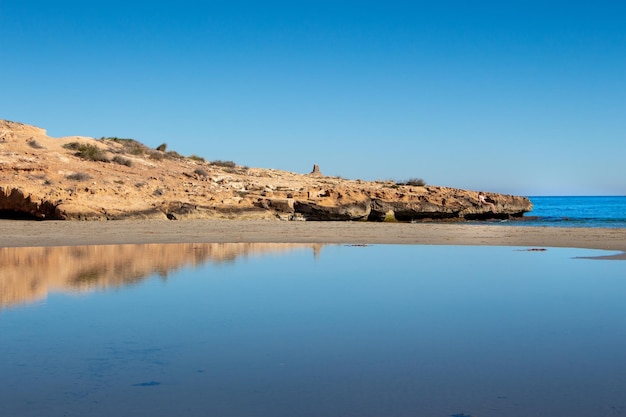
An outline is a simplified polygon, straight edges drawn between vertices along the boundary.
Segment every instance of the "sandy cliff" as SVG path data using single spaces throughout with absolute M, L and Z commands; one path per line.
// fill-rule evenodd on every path
M 488 204 L 480 203 L 477 192 L 446 187 L 401 185 L 391 181 L 370 182 L 323 176 L 318 170 L 310 174 L 299 174 L 271 169 L 248 168 L 218 161 L 208 162 L 198 157 L 184 157 L 172 151 L 151 149 L 135 141 L 115 138 L 97 139 L 79 136 L 59 138 L 50 138 L 43 129 L 19 123 L 0 120 L 0 215 L 4 217 L 79 220 L 107 220 L 137 218 L 187 219 L 196 218 L 271 218 L 287 220 L 362 220 L 377 221 L 390 220 L 409 221 L 428 220 L 501 219 L 519 217 L 533 208 L 526 197 L 486 193 Z

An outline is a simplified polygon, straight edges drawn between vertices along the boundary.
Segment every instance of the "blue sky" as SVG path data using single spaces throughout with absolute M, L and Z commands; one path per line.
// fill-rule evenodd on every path
M 0 118 L 43 126 L 51 136 L 81 135 L 131 137 L 153 147 L 162 143 L 182 154 L 234 161 L 242 165 L 307 173 L 318 163 L 323 174 L 363 180 L 424 178 L 428 184 L 525 195 L 626 195 L 626 3 L 597 1 L 281 1 L 50 1 L 0 0 Z

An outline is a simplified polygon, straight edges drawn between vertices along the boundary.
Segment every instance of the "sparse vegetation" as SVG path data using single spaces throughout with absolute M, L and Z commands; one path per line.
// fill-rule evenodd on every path
M 149 159 L 157 161 L 160 161 L 164 159 L 164 154 L 159 152 L 150 152 L 149 157 Z
M 194 171 L 194 173 L 198 175 L 204 177 L 206 177 L 210 174 L 207 171 L 201 168 L 196 168 Z
M 165 156 L 169 159 L 184 159 L 184 156 L 180 155 L 178 152 L 174 151 L 169 151 L 165 153 Z
M 29 146 L 30 146 L 35 149 L 44 149 L 44 146 L 43 146 L 36 141 L 36 140 L 33 139 L 28 142 Z
M 86 181 L 92 179 L 92 178 L 89 174 L 81 172 L 76 172 L 78 173 L 73 173 L 66 176 L 67 179 L 75 181 Z
M 77 142 L 71 142 L 63 145 L 64 148 L 76 151 L 74 155 L 83 159 L 88 160 L 94 161 L 109 162 L 104 151 L 98 147 L 94 145 L 81 143 Z
M 175 151 L 167 151 L 167 144 L 163 143 L 154 149 L 148 147 L 134 139 L 113 137 L 101 137 L 100 142 L 112 142 L 123 145 L 121 149 L 117 146 L 109 145 L 108 150 L 105 150 L 95 145 L 78 142 L 69 142 L 62 147 L 75 151 L 74 155 L 86 160 L 108 162 L 112 162 L 130 167 L 133 165 L 132 160 L 123 157 L 118 154 L 130 154 L 137 156 L 147 155 L 148 158 L 155 161 L 162 161 L 164 158 L 174 160 L 190 160 L 201 163 L 207 163 L 206 158 L 193 154 L 187 158 Z M 235 162 L 231 161 L 216 160 L 208 163 L 211 165 L 223 168 L 226 172 L 235 173 L 240 173 L 250 168 L 246 167 L 239 167 Z M 205 170 L 201 170 L 202 173 L 196 171 L 196 175 L 209 176 Z M 112 158 L 107 157 L 107 151 L 117 155 Z M 35 148 L 39 146 L 34 140 L 29 144 Z
M 228 161 L 216 160 L 210 162 L 211 165 L 216 166 L 227 168 L 234 168 L 238 165 L 234 162 L 232 161 Z
M 122 157 L 123 156 L 116 155 L 112 160 L 112 162 L 114 162 L 118 164 L 123 165 L 130 167 L 132 166 L 132 162 L 130 159 Z
M 122 145 L 125 153 L 128 153 L 134 155 L 142 155 L 146 153 L 149 149 L 149 148 L 134 139 L 121 138 L 113 137 L 104 137 L 100 139 L 104 141 L 109 141 L 118 143 Z
M 398 185 L 421 186 L 419 187 L 427 185 L 426 184 L 426 182 L 421 178 L 412 178 L 404 182 L 399 182 Z
M 192 155 L 188 158 L 196 161 L 201 162 L 205 162 L 205 158 L 196 155 Z
M 421 178 L 412 178 L 407 181 L 407 185 L 416 186 L 425 186 L 426 184 L 425 180 L 424 180 Z

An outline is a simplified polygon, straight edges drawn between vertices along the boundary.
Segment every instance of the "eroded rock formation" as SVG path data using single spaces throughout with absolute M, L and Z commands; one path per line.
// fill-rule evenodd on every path
M 323 176 L 316 164 L 312 173 L 306 175 L 270 169 L 248 168 L 221 161 L 207 162 L 197 157 L 185 158 L 175 152 L 151 149 L 133 140 L 113 138 L 96 139 L 85 137 L 52 138 L 47 136 L 45 130 L 28 125 L 0 120 L 0 216 L 14 218 L 81 220 L 113 220 L 133 218 L 155 218 L 177 220 L 196 218 L 275 218 L 285 220 L 345 221 L 350 220 L 376 221 L 393 220 L 397 221 L 499 219 L 520 217 L 533 208 L 528 198 L 492 193 L 484 193 L 491 204 L 480 203 L 477 192 L 444 187 L 404 185 L 391 181 L 370 182 Z

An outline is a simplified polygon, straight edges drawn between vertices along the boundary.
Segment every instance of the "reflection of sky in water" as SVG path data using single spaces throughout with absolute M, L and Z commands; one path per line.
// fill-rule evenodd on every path
M 559 416 L 626 415 L 626 315 L 626 262 L 571 259 L 605 252 L 567 249 L 550 249 L 546 252 L 525 252 L 512 248 L 378 245 L 366 247 L 325 246 L 316 260 L 311 250 L 241 259 L 229 264 L 207 264 L 180 269 L 164 280 L 155 276 L 136 285 L 77 295 L 52 294 L 43 302 L 0 310 L 0 414 L 25 416 L 139 415 L 232 416 L 446 416 L 463 413 L 474 416 Z

